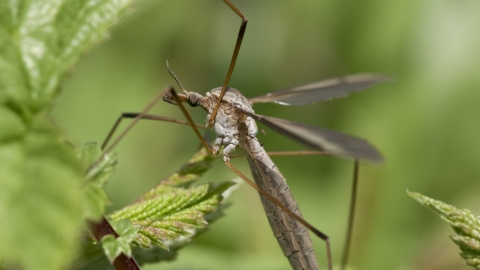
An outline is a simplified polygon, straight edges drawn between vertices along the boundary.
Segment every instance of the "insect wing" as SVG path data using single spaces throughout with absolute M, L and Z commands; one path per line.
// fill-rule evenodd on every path
M 390 80 L 388 77 L 372 74 L 357 74 L 353 75 L 331 79 L 314 83 L 285 90 L 267 94 L 254 98 L 248 100 L 252 103 L 261 103 L 272 102 L 283 105 L 301 105 L 312 104 L 321 101 L 326 101 L 335 98 L 344 97 L 351 93 L 361 91 L 373 85 Z
M 365 159 L 376 162 L 383 162 L 383 157 L 368 141 L 338 132 L 318 127 L 276 118 L 259 115 L 248 112 L 238 108 L 236 109 L 262 123 L 274 130 L 280 133 L 316 149 L 340 156 L 347 156 Z

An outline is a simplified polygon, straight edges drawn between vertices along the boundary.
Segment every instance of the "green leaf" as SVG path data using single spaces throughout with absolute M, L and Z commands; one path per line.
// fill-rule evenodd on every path
M 110 223 L 115 230 L 119 236 L 123 238 L 129 243 L 138 236 L 137 235 L 137 234 L 139 230 L 140 226 L 135 226 L 128 220 L 121 220 L 117 221 L 110 221 Z
M 113 262 L 116 257 L 122 253 L 129 257 L 133 256 L 130 244 L 137 236 L 138 231 L 140 227 L 132 225 L 131 221 L 125 220 L 120 220 L 118 221 L 110 221 L 110 223 L 117 233 L 118 237 L 111 235 L 107 235 L 101 239 L 103 249 L 106 255 L 110 262 Z
M 191 239 L 205 229 L 209 223 L 218 217 L 222 208 L 220 205 L 225 198 L 226 191 L 233 186 L 234 182 L 225 182 L 218 184 L 206 184 L 190 187 L 193 181 L 197 179 L 207 170 L 211 167 L 216 158 L 209 155 L 203 148 L 185 165 L 178 171 L 162 181 L 158 185 L 132 204 L 111 214 L 108 218 L 115 220 L 128 219 L 135 225 L 139 225 L 138 237 L 131 242 L 135 246 L 150 249 L 144 250 L 135 249 L 134 255 L 139 263 L 173 259 L 176 255 L 176 251 L 191 241 Z M 158 253 L 158 249 L 154 247 L 159 247 L 167 251 Z
M 210 213 L 216 210 L 223 198 L 221 194 L 234 184 L 231 182 L 226 182 L 218 185 L 210 184 L 206 184 L 194 187 L 187 187 L 203 173 L 210 168 L 216 159 L 208 154 L 203 148 L 185 165 L 180 170 L 173 174 L 132 204 L 110 215 L 109 219 L 116 220 L 126 219 L 131 220 L 133 224 L 141 226 L 138 237 L 133 243 L 138 246 L 148 248 L 156 245 L 168 250 L 168 246 L 165 241 L 172 241 L 183 236 L 191 238 L 195 233 L 195 228 L 204 228 L 208 223 L 204 218 L 205 214 Z
M 408 195 L 438 215 L 444 220 L 449 223 L 457 235 L 450 235 L 450 238 L 459 246 L 461 251 L 460 255 L 465 259 L 466 264 L 472 266 L 477 269 L 480 269 L 480 217 L 473 215 L 468 209 L 459 209 L 451 205 L 446 204 L 442 202 L 425 196 L 421 194 L 407 191 Z
M 0 217 L 2 221 L 0 253 L 0 260 L 13 265 L 17 264 L 29 269 L 62 269 L 69 264 L 75 253 L 77 240 L 82 228 L 83 207 L 85 197 L 99 198 L 100 194 L 85 196 L 81 189 L 84 178 L 84 171 L 74 151 L 63 138 L 61 132 L 48 117 L 53 101 L 69 72 L 85 52 L 89 50 L 106 36 L 106 29 L 127 11 L 133 0 L 10 0 L 0 2 Z M 87 217 L 98 216 L 100 211 L 87 210 Z
M 81 161 L 83 170 L 87 172 L 87 178 L 83 188 L 85 212 L 84 213 L 85 218 L 91 221 L 99 221 L 104 214 L 106 205 L 110 202 L 108 196 L 104 191 L 104 187 L 107 181 L 114 173 L 117 162 L 115 154 L 110 153 L 102 155 L 102 151 L 96 143 L 90 142 L 85 145 L 84 147 L 77 149 L 77 156 Z
M 175 259 L 177 255 L 177 251 L 192 241 L 193 237 L 197 236 L 204 232 L 208 225 L 219 217 L 223 215 L 222 210 L 229 205 L 220 205 L 227 197 L 230 193 L 229 190 L 233 188 L 235 183 L 231 182 L 224 182 L 218 185 L 209 184 L 200 186 L 188 190 L 196 189 L 197 188 L 202 189 L 208 186 L 209 191 L 202 199 L 198 199 L 192 204 L 191 208 L 202 208 L 208 205 L 209 211 L 204 213 L 197 212 L 195 213 L 188 213 L 191 209 L 187 208 L 158 218 L 158 221 L 149 220 L 150 222 L 133 221 L 134 225 L 136 222 L 142 226 L 139 232 L 139 237 L 131 243 L 138 247 L 133 250 L 133 254 L 136 260 L 140 264 L 151 263 L 163 261 L 170 261 Z M 188 191 L 182 188 L 179 189 L 183 191 Z M 212 207 L 212 202 L 216 205 Z
M 125 13 L 134 0 L 40 0 L 32 1 L 24 0 L 22 1 L 0 1 L 0 89 L 5 89 L 0 96 L 0 102 L 7 104 L 25 117 L 33 113 L 43 110 L 51 105 L 52 98 L 58 91 L 69 70 L 77 63 L 82 55 L 94 45 L 104 39 L 108 27 L 117 21 L 119 17 Z
M 84 217 L 89 220 L 94 221 L 99 221 L 105 212 L 105 207 L 110 201 L 108 196 L 105 192 L 102 187 L 95 182 L 90 182 L 85 185 L 83 189 L 84 199 L 83 204 L 84 202 Z
M 13 111 L 6 107 L 0 106 L 0 142 L 5 142 L 21 138 L 25 134 L 27 130 L 27 126 L 17 114 Z M 0 96 L 1 94 L 1 88 L 0 90 Z
M 226 182 L 219 184 L 208 184 L 192 187 L 193 182 L 209 169 L 218 158 L 208 155 L 204 148 L 193 156 L 191 160 L 180 169 L 162 181 L 156 186 L 130 205 L 110 215 L 108 220 L 114 225 L 117 232 L 130 240 L 133 247 L 133 255 L 139 264 L 167 261 L 175 259 L 178 250 L 190 242 L 192 238 L 205 231 L 207 225 L 222 215 L 222 211 L 227 205 L 222 203 L 231 193 L 233 182 Z M 104 269 L 109 267 L 109 263 L 102 254 L 102 248 L 90 242 L 84 244 L 82 256 L 74 264 L 74 269 Z M 112 258 L 119 253 L 120 248 L 118 243 L 114 243 L 114 239 L 110 237 L 105 240 L 108 244 L 108 256 Z M 115 221 L 123 222 L 128 218 L 135 229 L 129 226 L 121 227 Z
M 28 133 L 19 140 L 0 143 L 0 220 L 2 220 L 0 258 L 12 262 L 20 262 L 28 269 L 58 269 L 65 265 L 74 254 L 76 238 L 82 228 L 82 200 L 80 190 L 83 172 L 80 167 L 72 149 L 59 139 L 55 139 L 58 132 L 52 125 L 41 118 L 36 118 Z

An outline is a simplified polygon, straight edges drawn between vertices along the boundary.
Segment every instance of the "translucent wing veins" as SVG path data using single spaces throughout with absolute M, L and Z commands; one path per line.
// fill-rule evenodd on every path
M 351 93 L 361 91 L 373 85 L 391 80 L 390 78 L 384 76 L 373 74 L 357 74 L 343 77 L 326 80 L 285 90 L 266 94 L 255 98 L 249 99 L 250 103 L 261 103 L 272 102 L 283 105 L 301 105 L 312 104 L 316 102 L 329 100 L 335 98 L 344 97 Z
M 234 108 L 241 112 L 268 126 L 272 129 L 284 135 L 316 149 L 340 156 L 347 156 L 361 158 L 380 163 L 383 162 L 383 158 L 376 148 L 369 143 L 368 141 L 338 132 L 318 127 L 286 120 L 254 114 L 238 108 Z

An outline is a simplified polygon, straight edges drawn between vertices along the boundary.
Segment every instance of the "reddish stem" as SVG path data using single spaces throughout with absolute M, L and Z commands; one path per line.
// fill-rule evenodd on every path
M 110 234 L 115 236 L 117 239 L 118 235 L 108 221 L 102 216 L 102 220 L 98 222 L 88 221 L 90 230 L 97 241 L 99 241 L 105 236 Z M 140 268 L 133 257 L 128 258 L 125 254 L 121 253 L 120 255 L 116 257 L 112 264 L 116 270 L 140 270 Z

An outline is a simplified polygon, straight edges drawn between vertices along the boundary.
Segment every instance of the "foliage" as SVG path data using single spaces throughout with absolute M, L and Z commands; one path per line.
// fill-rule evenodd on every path
M 133 226 L 129 220 L 121 220 L 117 221 L 110 221 L 110 223 L 113 227 L 118 235 L 116 238 L 113 234 L 109 234 L 102 238 L 101 241 L 104 252 L 110 262 L 113 262 L 116 257 L 122 253 L 130 257 L 132 256 L 131 244 L 134 239 L 138 237 L 138 231 L 140 226 Z
M 108 179 L 113 173 L 116 163 L 116 156 L 109 154 L 101 155 L 101 150 L 93 143 L 77 150 L 67 142 L 61 131 L 48 115 L 66 77 L 83 55 L 107 36 L 107 29 L 128 11 L 135 0 L 21 0 L 17 1 L 0 1 L 0 217 L 2 221 L 0 253 L 1 266 L 13 266 L 28 269 L 65 269 L 77 255 L 78 239 L 84 229 L 84 219 L 95 221 L 101 219 L 109 199 L 103 189 Z M 194 235 L 185 231 L 190 228 L 204 228 L 207 223 L 203 215 L 215 210 L 221 198 L 220 194 L 231 184 L 222 184 L 218 187 L 206 185 L 183 192 L 179 190 L 152 194 L 148 201 L 157 203 L 152 212 L 154 216 L 139 217 L 139 212 L 132 216 L 130 211 L 146 210 L 137 204 L 123 211 L 122 221 L 113 222 L 119 231 L 120 238 L 106 237 L 101 240 L 110 259 L 120 252 L 131 254 L 130 241 L 147 246 L 147 228 L 161 227 L 172 232 L 167 239 L 172 240 L 181 235 Z M 169 200 L 175 201 L 175 195 L 183 195 L 177 206 L 159 214 L 155 212 L 168 206 Z M 150 234 L 149 239 L 155 244 L 162 243 Z M 156 224 L 147 224 L 147 219 L 156 219 Z M 143 227 L 138 224 L 130 225 L 129 217 L 135 223 L 143 223 Z
M 87 220 L 94 221 L 99 221 L 105 212 L 105 206 L 109 203 L 109 199 L 104 190 L 105 185 L 108 179 L 113 175 L 117 161 L 116 160 L 115 155 L 108 153 L 102 156 L 101 154 L 101 150 L 96 143 L 88 143 L 83 147 L 77 150 L 77 157 L 81 160 L 83 171 L 87 172 L 86 181 L 83 186 L 84 204 L 84 216 Z M 101 157 L 102 157 L 98 162 L 96 161 Z M 93 163 L 95 166 L 91 167 Z
M 202 149 L 184 166 L 177 172 L 171 175 L 130 205 L 109 215 L 110 220 L 121 220 L 128 219 L 135 226 L 139 226 L 138 235 L 133 241 L 134 246 L 145 248 L 156 246 L 169 250 L 169 245 L 174 246 L 176 250 L 190 241 L 193 236 L 203 229 L 221 213 L 217 211 L 220 204 L 225 198 L 225 194 L 231 194 L 227 190 L 235 184 L 231 182 L 225 182 L 218 184 L 209 183 L 197 186 L 191 186 L 192 182 L 209 169 L 216 159 L 207 154 L 206 150 Z M 182 243 L 179 247 L 177 240 Z M 207 214 L 215 214 L 206 217 Z
M 480 217 L 473 215 L 468 209 L 459 209 L 451 205 L 446 204 L 442 202 L 425 196 L 421 194 L 407 191 L 408 195 L 439 216 L 445 221 L 450 224 L 457 235 L 450 235 L 450 237 L 459 247 L 462 252 L 460 254 L 465 261 L 465 263 L 477 269 L 480 269 Z
M 0 218 L 2 222 L 0 253 L 2 260 L 9 262 L 17 262 L 29 269 L 59 269 L 65 267 L 75 254 L 76 236 L 82 231 L 83 203 L 82 192 L 80 186 L 84 178 L 82 169 L 74 153 L 74 149 L 67 144 L 60 131 L 50 119 L 48 114 L 61 85 L 69 71 L 85 52 L 105 37 L 107 28 L 126 12 L 132 0 L 118 1 L 109 0 L 101 1 L 42 0 L 32 1 L 22 1 L 0 1 L 0 8 L 0 199 Z
M 217 159 L 207 154 L 206 149 L 202 149 L 193 156 L 191 160 L 180 169 L 162 181 L 160 183 L 131 204 L 109 215 L 108 219 L 120 237 L 107 236 L 102 239 L 103 250 L 111 262 L 121 252 L 129 256 L 132 252 L 132 247 L 136 247 L 133 253 L 137 261 L 141 264 L 147 262 L 155 262 L 175 259 L 177 250 L 189 243 L 192 238 L 204 230 L 208 224 L 212 222 L 222 214 L 220 204 L 230 192 L 233 182 L 226 182 L 218 184 L 205 184 L 197 186 L 192 186 L 193 182 L 209 169 Z M 108 261 L 101 255 L 102 249 L 93 242 L 87 241 L 84 245 L 82 257 L 78 259 L 73 268 L 78 269 L 96 269 L 108 266 Z

